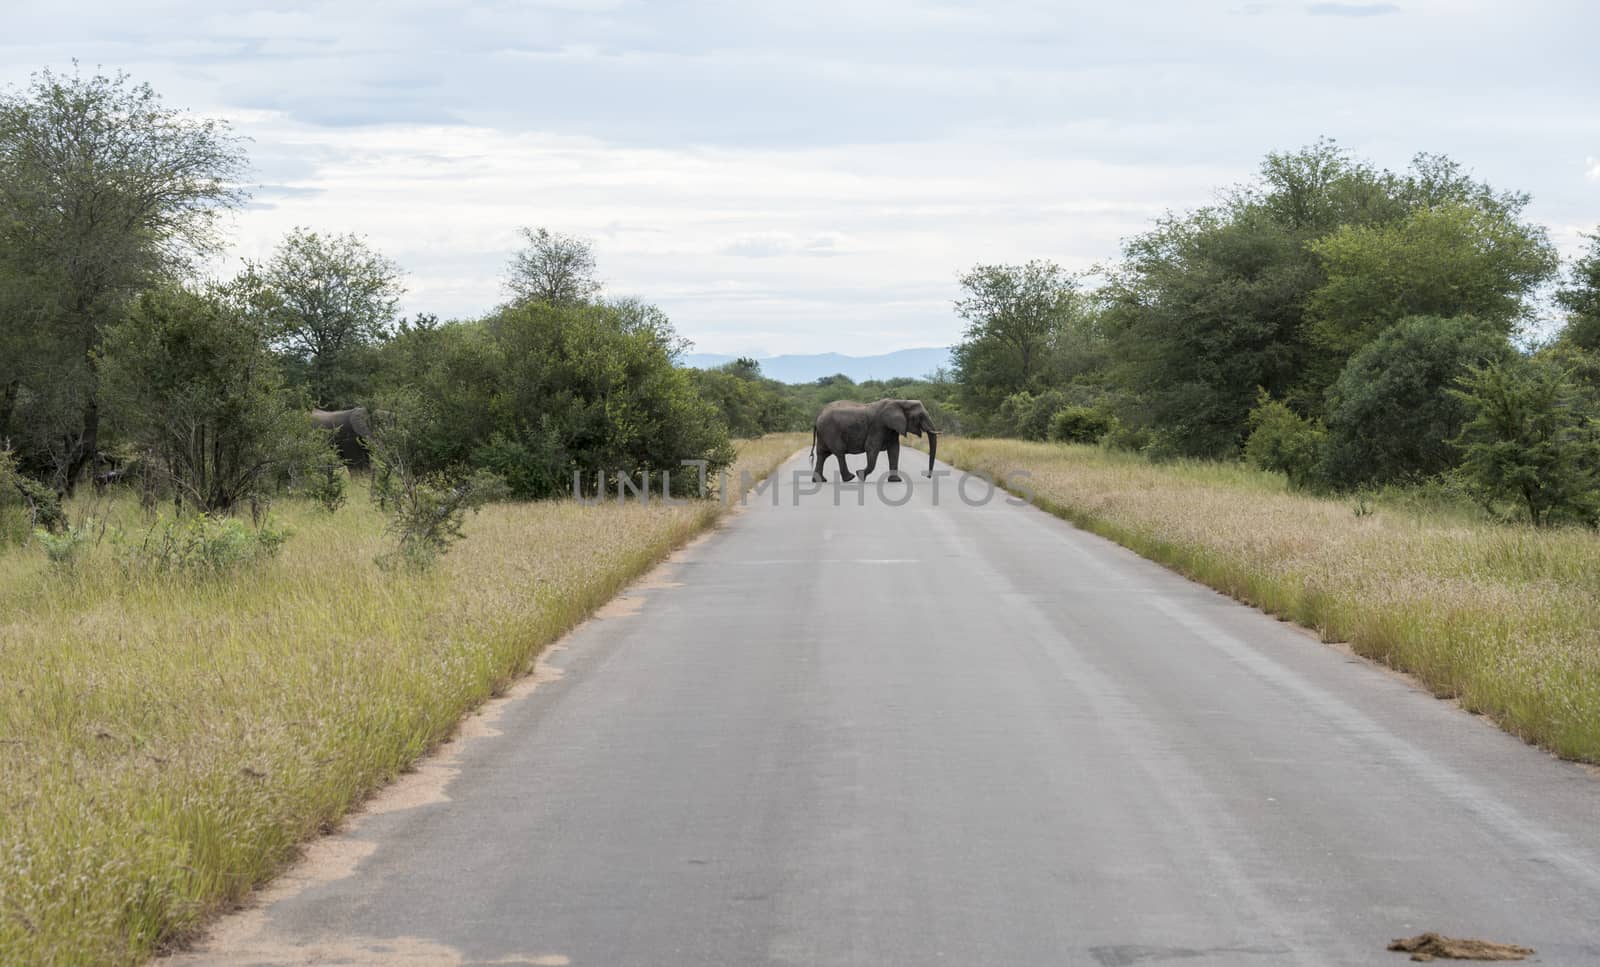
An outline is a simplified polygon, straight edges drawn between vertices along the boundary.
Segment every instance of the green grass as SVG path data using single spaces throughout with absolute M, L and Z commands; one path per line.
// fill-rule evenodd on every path
M 1031 477 L 1012 484 L 1031 488 L 1038 506 L 1230 595 L 1316 631 L 1327 641 L 1346 641 L 1359 653 L 1412 674 L 1438 694 L 1491 717 L 1507 730 L 1567 758 L 1600 763 L 1600 536 L 1586 530 L 1542 530 L 1490 522 L 1481 513 L 1433 495 L 1379 494 L 1364 515 L 1355 513 L 1356 500 L 1312 497 L 1292 491 L 1283 478 L 1234 463 L 1194 461 L 1154 464 L 1138 456 L 1091 447 L 998 440 L 941 440 L 940 455 L 962 469 L 986 471 L 1000 480 L 1022 469 Z
M 527 670 L 539 651 L 720 514 L 718 503 L 580 506 L 569 501 L 494 505 L 468 520 L 468 537 L 430 573 L 382 572 L 373 561 L 387 546 L 383 519 L 359 493 L 335 515 L 304 502 L 280 501 L 275 514 L 294 532 L 278 557 L 231 578 L 127 577 L 103 542 L 69 576 L 50 569 L 37 545 L 0 549 L 0 959 L 6 963 L 133 963 L 193 929 L 294 858 L 301 842 L 318 833 L 452 732 L 462 716 Z M 805 441 L 791 433 L 741 445 L 739 464 L 763 476 Z M 76 502 L 75 520 L 90 514 L 138 531 L 144 518 L 131 499 Z

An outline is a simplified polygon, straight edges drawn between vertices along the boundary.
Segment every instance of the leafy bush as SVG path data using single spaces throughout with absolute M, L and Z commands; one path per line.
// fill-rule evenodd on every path
M 1258 404 L 1249 414 L 1250 433 L 1245 445 L 1245 454 L 1250 463 L 1261 469 L 1285 474 L 1293 486 L 1304 488 L 1321 481 L 1321 469 L 1324 457 L 1326 433 L 1320 422 L 1302 417 L 1281 401 L 1274 400 L 1263 390 L 1258 398 Z
M 396 549 L 377 558 L 380 566 L 390 567 L 401 564 L 416 570 L 425 570 L 464 536 L 462 528 L 467 511 L 477 511 L 485 504 L 510 492 L 504 480 L 482 468 L 470 473 L 418 470 L 426 451 L 426 429 L 430 422 L 430 408 L 415 396 L 398 398 L 375 416 L 368 444 L 372 459 L 372 493 L 374 501 L 392 516 L 387 531 L 396 541 Z
M 1112 431 L 1116 421 L 1110 415 L 1092 408 L 1080 406 L 1066 406 L 1054 413 L 1049 423 L 1049 439 L 1058 442 L 1086 443 L 1090 444 L 1098 442 Z
M 990 422 L 988 429 L 991 435 L 1039 441 L 1048 439 L 1052 416 L 1069 403 L 1068 397 L 1060 390 L 1052 389 L 1036 395 L 1025 390 L 1014 393 L 1004 399 Z
M 135 300 L 124 321 L 110 329 L 99 357 L 103 394 L 119 428 L 150 458 L 151 471 L 161 475 L 185 502 L 204 513 L 227 513 L 238 503 L 259 498 L 284 471 L 313 461 L 330 446 L 307 421 L 304 408 L 286 393 L 265 324 L 255 320 L 225 289 L 200 292 L 175 287 L 146 292 Z
M 1518 358 L 1473 369 L 1461 380 L 1461 388 L 1452 392 L 1472 414 L 1458 440 L 1466 455 L 1459 472 L 1472 488 L 1489 499 L 1511 499 L 1521 502 L 1532 524 L 1542 526 L 1564 519 L 1593 523 L 1600 514 L 1600 440 L 1594 426 L 1577 405 L 1577 396 L 1563 371 L 1547 363 Z
M 473 450 L 470 457 L 471 465 L 495 475 L 502 480 L 510 493 L 521 495 L 554 495 L 570 489 L 572 485 L 570 463 L 563 458 L 563 449 L 553 433 L 530 433 L 522 440 L 512 439 L 501 433 L 496 433 L 487 443 Z
M 253 528 L 239 519 L 198 514 L 172 518 L 159 515 L 140 539 L 135 541 L 116 531 L 112 533 L 114 555 L 124 574 L 130 577 L 151 574 L 210 576 L 231 573 L 276 556 L 289 534 L 266 519 L 259 528 Z
M 717 407 L 730 433 L 737 438 L 754 438 L 770 432 L 782 431 L 804 420 L 784 397 L 782 384 L 762 377 L 758 363 L 753 359 L 742 358 L 717 368 L 690 371 L 699 393 Z
M 1156 435 L 1147 427 L 1124 424 L 1117 422 L 1101 439 L 1101 445 L 1109 449 L 1133 452 L 1146 452 L 1156 443 Z
M 349 473 L 336 453 L 330 451 L 317 457 L 305 471 L 301 490 L 304 495 L 314 500 L 330 513 L 336 512 L 347 500 Z
M 7 449 L 0 449 L 0 543 L 21 543 L 35 526 L 50 531 L 58 531 L 66 527 L 67 521 L 57 494 L 47 486 L 22 473 L 18 468 L 13 452 Z
M 74 570 L 81 559 L 98 541 L 105 528 L 96 518 L 88 518 L 81 525 L 68 524 L 53 532 L 40 527 L 33 534 L 45 553 L 53 569 L 65 572 Z
M 1513 352 L 1500 328 L 1466 317 L 1444 318 L 1420 316 L 1401 320 L 1355 354 L 1328 392 L 1324 472 L 1332 484 L 1349 487 L 1424 478 L 1453 468 L 1460 456 L 1453 442 L 1468 417 L 1467 403 L 1449 390 L 1472 366 L 1509 359 Z
M 687 495 L 695 481 L 682 472 L 682 459 L 704 459 L 712 476 L 731 461 L 734 452 L 717 407 L 697 393 L 694 376 L 672 363 L 679 344 L 664 320 L 638 306 L 603 304 L 558 305 L 535 300 L 506 307 L 482 322 L 452 324 L 404 332 L 384 348 L 389 367 L 384 381 L 429 402 L 409 431 L 408 468 L 419 477 L 438 472 L 461 478 L 474 469 L 488 470 L 503 478 L 516 498 L 543 498 L 570 493 L 575 472 L 591 482 L 596 473 L 672 472 L 674 485 Z
M 1024 390 L 1006 396 L 988 422 L 986 428 L 988 435 L 1006 437 L 1021 437 L 1021 428 L 1033 406 L 1034 398 L 1028 391 Z
M 380 565 L 391 566 L 401 563 L 415 570 L 426 570 L 456 542 L 464 537 L 463 526 L 467 511 L 477 512 L 484 504 L 506 492 L 505 483 L 487 471 L 479 470 L 469 477 L 453 479 L 438 473 L 421 476 L 394 475 L 389 478 L 391 490 L 387 498 L 393 515 L 387 529 L 398 545 L 395 550 L 378 558 Z

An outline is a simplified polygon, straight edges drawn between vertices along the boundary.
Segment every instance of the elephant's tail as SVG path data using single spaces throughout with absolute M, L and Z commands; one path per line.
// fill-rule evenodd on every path
M 814 459 L 817 436 L 817 430 L 814 424 L 813 430 L 811 450 L 807 458 Z

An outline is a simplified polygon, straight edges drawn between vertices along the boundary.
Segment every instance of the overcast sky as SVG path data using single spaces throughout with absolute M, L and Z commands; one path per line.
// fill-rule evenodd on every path
M 1600 221 L 1600 7 L 1588 2 L 1278 2 L 918 3 L 907 0 L 789 0 L 781 3 L 564 0 L 555 3 L 334 0 L 272 3 L 7 0 L 0 46 L 0 83 L 22 83 L 37 68 L 105 65 L 153 84 L 171 104 L 229 118 L 250 139 L 255 201 L 234 220 L 235 257 L 263 257 L 289 227 L 359 232 L 408 270 L 406 310 L 469 317 L 494 305 L 517 225 L 539 225 L 592 238 L 608 292 L 640 295 L 663 306 L 700 351 L 754 353 L 839 351 L 856 355 L 954 342 L 961 328 L 950 307 L 958 272 L 978 262 L 1054 258 L 1076 270 L 1106 259 L 1160 212 L 1208 203 L 1219 187 L 1249 178 L 1265 151 L 1300 147 L 1325 134 L 1381 165 L 1400 168 L 1418 150 L 1447 153 L 1498 187 L 1532 192 L 1532 212 L 1568 255 Z

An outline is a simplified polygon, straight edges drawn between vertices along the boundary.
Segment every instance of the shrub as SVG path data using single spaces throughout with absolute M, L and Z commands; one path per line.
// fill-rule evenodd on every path
M 152 472 L 161 475 L 185 503 L 204 513 L 227 513 L 238 503 L 261 497 L 273 481 L 291 468 L 306 466 L 330 446 L 307 421 L 304 410 L 286 391 L 263 324 L 253 320 L 224 289 L 198 292 L 176 287 L 146 292 L 133 302 L 125 320 L 110 329 L 98 358 L 104 396 L 115 423 L 149 458 Z
M 1324 473 L 1333 484 L 1344 486 L 1379 484 L 1431 476 L 1453 468 L 1460 453 L 1452 442 L 1468 417 L 1467 403 L 1449 390 L 1473 366 L 1507 359 L 1513 353 L 1503 333 L 1470 317 L 1412 317 L 1400 321 L 1354 355 L 1328 392 Z
M 985 428 L 989 435 L 1004 437 L 1020 437 L 1022 424 L 1026 421 L 1026 416 L 1033 406 L 1034 399 L 1032 394 L 1024 390 L 1011 394 L 1003 399 Z
M 330 513 L 336 512 L 347 500 L 349 473 L 336 453 L 330 451 L 319 455 L 305 471 L 301 490 L 304 495 L 314 500 Z
M 1302 417 L 1281 401 L 1273 400 L 1264 390 L 1259 394 L 1257 406 L 1249 413 L 1250 434 L 1245 445 L 1245 454 L 1248 461 L 1258 468 L 1285 474 L 1293 486 L 1303 488 L 1311 486 L 1320 481 L 1325 448 L 1326 433 L 1319 421 Z
M 89 518 L 79 525 L 68 524 L 55 531 L 39 528 L 34 533 L 34 537 L 43 549 L 52 567 L 58 571 L 67 572 L 74 570 L 82 558 L 104 533 L 104 526 L 94 518 Z
M 1051 418 L 1049 426 L 1049 439 L 1058 442 L 1084 443 L 1091 444 L 1096 443 L 1109 434 L 1115 425 L 1115 420 L 1110 415 L 1089 407 L 1077 406 L 1067 406 L 1056 411 Z
M 237 519 L 198 514 L 174 518 L 159 515 L 140 539 L 134 542 L 115 530 L 112 536 L 115 557 L 124 574 L 130 577 L 148 574 L 210 576 L 230 573 L 275 557 L 288 536 L 288 531 L 277 527 L 268 518 L 256 529 Z
M 410 388 L 429 404 L 411 435 L 410 471 L 419 475 L 442 473 L 459 478 L 474 469 L 487 469 L 504 478 L 516 498 L 544 498 L 570 493 L 574 472 L 591 481 L 597 473 L 671 472 L 680 494 L 690 494 L 695 481 L 681 471 L 684 459 L 705 459 L 713 476 L 730 462 L 734 452 L 718 409 L 697 391 L 694 375 L 672 364 L 678 342 L 664 320 L 635 306 L 603 304 L 562 305 L 529 301 L 506 307 L 482 322 L 452 324 L 404 333 L 386 346 L 388 386 Z
M 509 492 L 518 495 L 555 495 L 571 488 L 571 467 L 555 434 L 527 433 L 522 441 L 497 432 L 487 443 L 473 450 L 470 459 L 471 465 L 493 474 L 504 482 Z
M 22 473 L 17 467 L 15 456 L 9 449 L 0 449 L 0 543 L 21 543 L 35 526 L 50 531 L 60 531 L 68 525 L 57 494 L 47 486 Z
M 1155 434 L 1147 427 L 1123 424 L 1117 421 L 1100 441 L 1102 446 L 1108 449 L 1135 452 L 1144 452 L 1150 449 L 1156 442 Z
M 715 369 L 689 371 L 699 394 L 716 406 L 730 433 L 737 438 L 752 438 L 789 428 L 795 421 L 795 415 L 783 397 L 781 384 L 761 376 L 758 363 L 751 359 L 742 358 Z
M 390 567 L 401 564 L 416 570 L 425 570 L 464 536 L 462 528 L 466 514 L 509 492 L 505 481 L 482 468 L 471 473 L 421 472 L 418 468 L 425 449 L 425 429 L 429 422 L 429 408 L 415 396 L 399 398 L 375 417 L 368 443 L 372 459 L 372 492 L 374 501 L 392 516 L 386 531 L 396 540 L 396 549 L 378 557 L 379 566 Z
M 1050 422 L 1056 412 L 1069 404 L 1068 398 L 1061 390 L 1052 389 L 1036 395 L 1024 390 L 1012 394 L 1004 399 L 989 422 L 988 430 L 991 435 L 1038 441 L 1046 440 L 1049 436 Z
M 387 531 L 396 541 L 396 550 L 379 557 L 379 565 L 390 566 L 401 563 L 415 570 L 426 570 L 457 541 L 464 537 L 463 524 L 468 511 L 475 512 L 491 500 L 506 493 L 505 483 L 486 471 L 480 470 L 468 477 L 454 479 L 439 473 L 420 476 L 395 472 L 387 477 L 387 502 L 393 513 Z
M 1550 364 L 1516 358 L 1505 363 L 1494 363 L 1470 370 L 1453 394 L 1465 404 L 1471 415 L 1458 440 L 1466 455 L 1459 472 L 1472 488 L 1488 499 L 1512 499 L 1520 502 L 1536 527 L 1566 518 L 1593 524 L 1600 512 L 1600 446 L 1595 429 L 1577 405 L 1577 396 L 1562 370 Z

